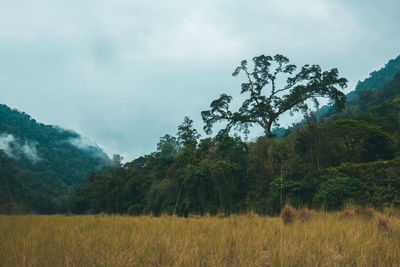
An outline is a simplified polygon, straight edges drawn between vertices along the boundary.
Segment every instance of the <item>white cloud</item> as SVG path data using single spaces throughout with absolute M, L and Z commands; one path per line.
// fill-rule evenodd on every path
M 93 148 L 98 148 L 98 145 L 93 141 L 86 137 L 84 137 L 78 136 L 80 137 L 71 138 L 67 141 L 78 148 L 82 150 L 87 150 Z
M 13 157 L 13 153 L 11 150 L 10 143 L 14 142 L 14 140 L 15 140 L 13 136 L 9 134 L 3 134 L 1 135 L 0 136 L 0 149 L 4 151 L 5 154 L 9 157 Z
M 16 140 L 13 135 L 5 133 L 0 134 L 0 149 L 3 150 L 6 155 L 11 158 L 15 159 L 19 159 L 23 156 L 30 160 L 30 161 L 35 162 L 40 159 L 38 155 L 35 143 L 25 141 L 23 144 Z
M 36 146 L 30 143 L 25 143 L 20 147 L 21 151 L 25 156 L 26 157 L 32 161 L 35 162 L 39 159 L 36 148 Z

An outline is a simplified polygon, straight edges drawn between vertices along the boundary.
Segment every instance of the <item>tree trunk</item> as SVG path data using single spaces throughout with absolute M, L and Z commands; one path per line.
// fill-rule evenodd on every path
M 272 124 L 270 123 L 268 123 L 264 129 L 264 132 L 267 138 L 271 138 L 274 137 L 274 136 L 271 131 L 271 128 Z

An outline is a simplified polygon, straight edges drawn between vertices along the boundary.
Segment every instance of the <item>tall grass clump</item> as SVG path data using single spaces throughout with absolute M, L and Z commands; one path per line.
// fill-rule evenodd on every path
M 288 224 L 293 223 L 296 219 L 297 213 L 295 209 L 291 206 L 287 204 L 288 205 L 285 205 L 281 212 L 281 216 L 283 220 L 284 224 Z
M 303 223 L 307 222 L 311 219 L 312 215 L 312 212 L 307 208 L 303 208 L 301 209 L 296 213 L 298 214 L 297 217 L 299 221 Z
M 386 231 L 390 231 L 392 227 L 390 221 L 386 216 L 382 214 L 378 214 L 377 216 L 377 220 L 378 226 L 379 228 Z

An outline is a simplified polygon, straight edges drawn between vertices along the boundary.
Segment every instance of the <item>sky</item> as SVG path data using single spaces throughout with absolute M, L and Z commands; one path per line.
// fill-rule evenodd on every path
M 205 137 L 200 112 L 208 109 L 210 102 L 224 92 L 236 99 L 240 98 L 240 84 L 245 81 L 243 76 L 232 77 L 232 73 L 242 60 L 263 54 L 268 55 L 283 54 L 299 67 L 305 64 L 319 64 L 324 71 L 336 67 L 341 75 L 349 80 L 347 92 L 353 90 L 358 80 L 367 78 L 369 73 L 382 67 L 390 59 L 400 55 L 400 0 L 281 0 L 257 0 L 249 1 L 223 0 L 183 1 L 102 0 L 70 1 L 50 0 L 0 0 L 0 102 L 29 114 L 38 121 L 73 130 L 95 142 L 109 154 L 121 154 L 127 160 L 155 151 L 158 139 L 166 133 L 175 134 L 185 115 L 191 117 L 197 130 Z M 282 126 L 290 125 L 296 118 L 285 116 L 279 121 Z M 262 135 L 262 128 L 251 129 L 251 137 Z

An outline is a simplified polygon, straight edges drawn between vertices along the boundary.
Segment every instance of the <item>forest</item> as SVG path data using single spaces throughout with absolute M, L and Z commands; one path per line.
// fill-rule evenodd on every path
M 295 70 L 285 57 L 278 55 L 273 58 L 262 56 L 253 58 L 254 70 L 250 71 L 246 60 L 235 70 L 234 76 L 242 73 L 250 79 L 242 85 L 242 92 L 250 95 L 237 112 L 229 111 L 231 97 L 225 94 L 211 103 L 210 110 L 202 112 L 206 132 L 211 134 L 215 123 L 226 121 L 226 127 L 213 136 L 201 138 L 190 117 L 185 117 L 175 134 L 166 134 L 160 138 L 155 152 L 140 157 L 130 162 L 122 163 L 119 157 L 114 157 L 113 163 L 101 169 L 89 172 L 87 181 L 76 188 L 69 201 L 69 211 L 75 214 L 94 214 L 99 213 L 141 215 L 150 214 L 157 216 L 164 214 L 183 216 L 193 214 L 204 215 L 254 213 L 273 215 L 279 214 L 285 203 L 298 208 L 311 208 L 331 210 L 338 210 L 349 204 L 378 208 L 400 207 L 400 56 L 388 62 L 382 69 L 372 72 L 368 78 L 358 83 L 356 90 L 345 96 L 341 91 L 346 85 L 347 80 L 339 77 L 336 68 L 322 73 L 318 65 L 305 65 L 298 74 L 289 79 L 283 90 L 289 89 L 291 93 L 280 98 L 276 93 L 281 90 L 273 86 L 277 73 L 290 74 Z M 286 129 L 274 127 L 277 117 L 284 111 L 303 111 L 305 115 L 303 120 Z M 253 124 L 263 126 L 265 135 L 250 141 L 237 134 L 230 134 L 231 129 L 242 130 L 245 135 Z M 316 105 L 320 96 L 331 98 L 330 104 L 312 112 L 305 100 L 312 99 Z M 272 93 L 267 97 L 261 93 L 268 79 L 272 84 Z M 263 72 L 272 62 L 277 64 L 276 72 Z M 253 110 L 261 103 L 276 109 Z

